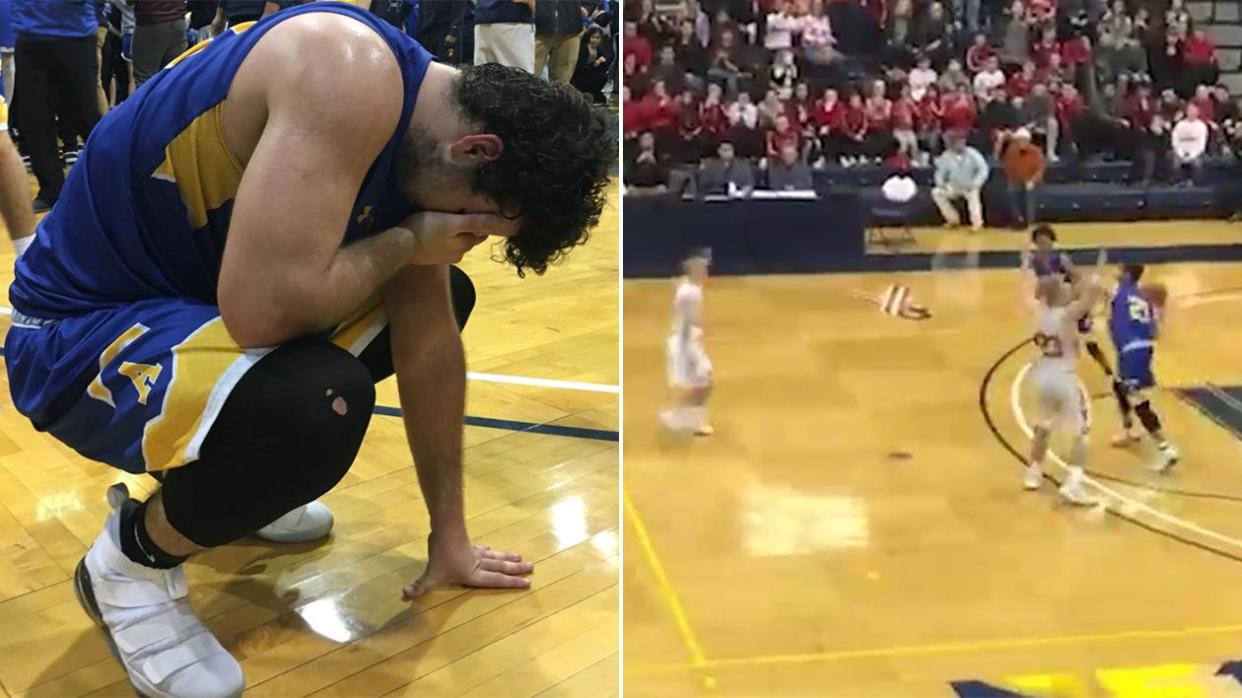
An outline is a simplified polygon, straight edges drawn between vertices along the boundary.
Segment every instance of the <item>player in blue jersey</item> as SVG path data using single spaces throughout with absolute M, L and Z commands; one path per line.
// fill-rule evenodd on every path
M 488 64 L 459 70 L 435 63 L 422 47 L 365 9 L 321 1 L 293 8 L 194 46 L 104 118 L 95 128 L 55 207 L 18 263 L 9 297 L 15 313 L 4 354 L 14 404 L 35 425 L 87 457 L 128 471 L 159 474 L 162 487 L 142 503 L 116 487 L 108 493 L 114 510 L 73 576 L 80 602 L 104 630 L 137 691 L 146 696 L 233 696 L 245 686 L 240 666 L 203 625 L 189 605 L 182 565 L 187 556 L 261 530 L 273 540 L 302 540 L 327 533 L 331 512 L 313 501 L 343 478 L 359 450 L 374 406 L 374 382 L 396 374 L 408 438 L 430 519 L 427 566 L 403 591 L 410 598 L 441 584 L 524 588 L 532 568 L 518 556 L 473 546 L 465 524 L 461 474 L 465 371 L 460 332 L 474 302 L 473 286 L 452 263 L 493 235 L 516 270 L 540 272 L 585 238 L 601 213 L 615 156 L 615 131 L 581 93 L 513 69 Z
M 1145 297 L 1139 286 L 1145 268 L 1141 264 L 1122 265 L 1119 283 L 1112 301 L 1110 315 L 1110 335 L 1118 354 L 1119 380 L 1120 387 L 1115 392 L 1123 424 L 1123 433 L 1113 440 L 1113 446 L 1124 447 L 1138 442 L 1141 437 L 1134 431 L 1133 416 L 1137 415 L 1139 421 L 1155 442 L 1162 458 L 1156 469 L 1160 472 L 1166 472 L 1180 460 L 1178 450 L 1164 436 L 1160 419 L 1152 407 L 1150 393 L 1156 384 L 1152 366 L 1156 341 L 1159 335 L 1157 313 L 1152 301 Z
M 1055 249 L 1057 237 L 1051 226 L 1044 224 L 1034 228 L 1031 234 L 1031 239 L 1035 249 L 1031 257 L 1031 267 L 1037 279 L 1052 275 L 1063 276 L 1067 282 L 1073 284 L 1076 280 L 1076 274 L 1072 261 L 1068 255 Z M 1083 338 L 1086 351 L 1101 368 L 1107 377 L 1115 381 L 1114 372 L 1097 340 L 1095 339 L 1093 318 L 1088 314 L 1078 319 L 1078 329 Z

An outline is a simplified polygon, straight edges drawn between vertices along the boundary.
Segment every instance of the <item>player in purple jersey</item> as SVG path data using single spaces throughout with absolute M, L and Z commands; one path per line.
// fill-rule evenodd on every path
M 1064 277 L 1066 281 L 1072 284 L 1076 281 L 1076 274 L 1072 261 L 1068 255 L 1055 249 L 1057 237 L 1051 226 L 1045 224 L 1035 227 L 1031 234 L 1031 239 L 1035 249 L 1031 257 L 1031 267 L 1037 279 L 1052 275 L 1059 275 Z M 1086 351 L 1101 368 L 1106 375 L 1115 382 L 1115 374 L 1098 342 L 1094 336 L 1094 327 L 1092 317 L 1088 315 L 1081 318 L 1078 323 L 1078 329 L 1083 338 Z

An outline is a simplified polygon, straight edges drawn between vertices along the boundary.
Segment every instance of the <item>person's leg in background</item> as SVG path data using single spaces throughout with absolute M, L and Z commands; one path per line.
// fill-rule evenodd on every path
M 34 204 L 36 212 L 47 211 L 58 199 L 64 180 L 64 173 L 58 150 L 55 114 L 55 95 L 53 91 L 53 76 L 48 55 L 50 42 L 38 42 L 18 40 L 15 49 L 15 58 L 20 67 L 17 71 L 17 90 L 22 98 L 18 125 L 39 187 Z
M 520 68 L 534 74 L 535 64 L 535 33 L 533 24 L 517 23 L 484 25 L 476 27 L 476 65 L 492 61 L 506 66 Z M 479 47 L 480 40 L 487 42 L 485 47 Z M 485 60 L 479 61 L 480 54 L 484 56 Z
M 66 40 L 56 52 L 56 79 L 59 83 L 61 112 L 60 116 L 81 139 L 84 144 L 101 116 L 94 90 L 98 84 L 99 66 L 93 46 L 86 41 Z
M 981 196 L 981 191 L 977 189 L 973 189 L 964 193 L 964 197 L 967 203 L 968 212 L 973 230 L 977 232 L 983 228 L 984 222 L 982 203 Z
M 7 103 L 12 104 L 15 84 L 15 68 L 14 51 L 12 47 L 0 49 L 0 75 L 2 75 L 4 86 L 4 92 L 3 97 Z
M 551 82 L 569 83 L 572 78 L 577 61 L 581 34 L 562 34 L 549 37 L 554 40 L 550 49 L 550 53 L 545 56 L 548 70 L 548 77 Z M 539 57 L 538 37 L 536 37 L 537 42 L 536 53 L 536 63 Z M 535 74 L 541 74 L 541 66 L 536 65 Z
M 95 89 L 98 108 L 100 115 L 105 114 L 108 110 L 108 101 L 103 86 L 102 76 L 98 68 L 102 62 L 102 54 L 104 45 L 108 32 L 106 26 L 100 26 L 97 30 L 95 40 L 95 67 L 94 71 L 95 79 Z
M 1010 218 L 1012 227 L 1016 230 L 1022 230 L 1025 226 L 1029 225 L 1030 220 L 1029 216 L 1024 216 L 1023 211 L 1029 208 L 1024 200 L 1026 191 L 1023 182 L 1010 181 L 1007 185 L 1007 189 L 1010 212 Z
M 136 86 L 140 86 L 153 76 L 175 57 L 187 50 L 185 20 L 176 20 L 157 24 L 135 27 L 132 46 L 134 79 Z
M 954 199 L 959 198 L 957 194 L 946 187 L 934 187 L 931 192 L 932 198 L 940 212 L 946 224 L 951 227 L 955 227 L 961 225 L 961 218 L 953 202 Z

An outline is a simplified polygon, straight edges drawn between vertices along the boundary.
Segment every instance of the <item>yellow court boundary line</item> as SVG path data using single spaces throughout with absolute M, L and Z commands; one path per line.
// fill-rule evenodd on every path
M 656 578 L 659 593 L 672 616 L 679 635 L 691 658 L 691 665 L 678 665 L 678 671 L 687 669 L 699 670 L 712 666 L 705 654 L 689 622 L 687 613 L 656 552 L 650 537 L 629 495 L 623 488 L 622 493 L 624 510 L 630 523 L 634 530 L 635 536 L 643 552 L 644 557 Z M 710 687 L 716 683 L 713 675 L 704 676 L 705 683 Z
M 679 673 L 694 669 L 831 662 L 858 659 L 873 659 L 977 652 L 1132 640 L 1165 640 L 1207 635 L 1242 633 L 1242 624 L 1216 626 L 1204 626 L 1163 630 L 1137 630 L 1106 633 L 963 642 L 955 642 L 906 646 L 898 646 L 808 654 L 775 655 L 706 660 L 703 666 L 668 664 L 633 665 L 626 668 L 626 674 L 635 676 Z

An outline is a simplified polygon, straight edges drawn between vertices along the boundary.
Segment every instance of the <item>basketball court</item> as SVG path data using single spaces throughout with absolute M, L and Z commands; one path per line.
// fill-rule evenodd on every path
M 1107 505 L 1090 511 L 1060 506 L 1050 482 L 1037 494 L 1020 487 L 1029 432 L 1030 390 L 1024 381 L 1033 327 L 1020 305 L 1018 269 L 980 270 L 936 251 L 967 252 L 1021 247 L 1021 234 L 986 233 L 1000 241 L 915 231 L 935 270 L 920 272 L 713 278 L 705 290 L 705 345 L 715 367 L 714 437 L 691 440 L 662 434 L 655 416 L 665 398 L 664 346 L 673 287 L 669 280 L 625 282 L 626 445 L 625 676 L 627 696 L 1242 696 L 1242 440 L 1242 368 L 1237 359 L 1242 340 L 1242 263 L 1149 265 L 1147 279 L 1167 284 L 1172 300 L 1155 361 L 1161 388 L 1154 402 L 1184 459 L 1168 477 L 1153 474 L 1151 449 L 1117 450 L 1107 444 L 1120 425 L 1106 379 L 1088 358 L 1079 366 L 1091 401 L 1090 493 Z M 1130 227 L 1057 225 L 1067 248 L 1122 244 Z M 933 315 L 921 321 L 884 314 L 873 299 L 897 283 Z M 1242 227 L 1217 222 L 1209 233 L 1182 222 L 1189 243 L 1242 242 Z M 1050 459 L 1048 473 L 1059 481 L 1065 470 Z
M 323 499 L 337 516 L 332 537 L 312 544 L 281 546 L 250 538 L 194 557 L 186 566 L 193 604 L 204 621 L 244 667 L 248 696 L 338 695 L 605 696 L 618 694 L 618 445 L 617 287 L 618 203 L 615 196 L 592 240 L 542 277 L 516 278 L 512 269 L 491 262 L 482 246 L 461 264 L 476 284 L 479 299 L 464 335 L 469 365 L 465 478 L 468 523 L 475 542 L 517 552 L 537 563 L 530 592 L 439 590 L 416 602 L 402 600 L 401 590 L 424 566 L 428 522 L 399 414 L 395 380 L 380 385 L 375 416 L 352 472 Z M 109 512 L 104 493 L 113 482 L 125 482 L 132 492 L 150 492 L 155 482 L 88 461 L 31 428 L 6 399 L 0 401 L 0 693 L 9 696 L 133 695 L 124 672 L 74 597 L 70 576 Z M 0 258 L 4 289 L 12 278 L 13 253 L 6 244 Z

